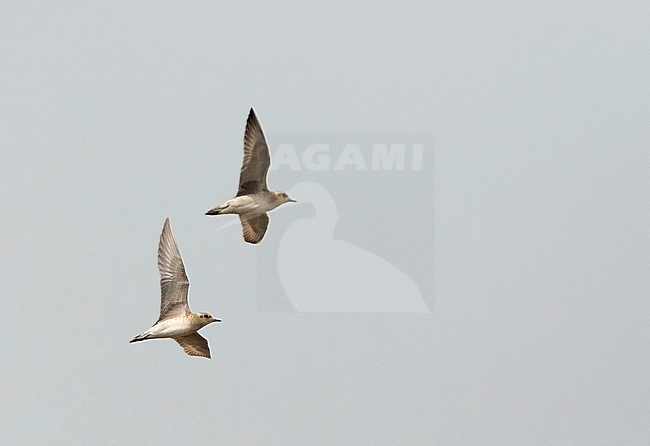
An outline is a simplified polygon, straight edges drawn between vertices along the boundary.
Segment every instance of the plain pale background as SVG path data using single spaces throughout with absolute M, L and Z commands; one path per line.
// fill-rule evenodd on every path
M 2 294 L 1 443 L 6 444 L 82 444 L 367 445 L 422 444 L 457 445 L 645 445 L 650 443 L 649 264 L 649 12 L 646 2 L 367 2 L 278 3 L 204 2 L 3 2 L 0 8 L 0 139 Z M 431 315 L 263 313 L 256 309 L 257 283 L 244 266 L 256 261 L 256 247 L 243 244 L 238 229 L 215 231 L 223 222 L 201 214 L 235 193 L 244 120 L 250 106 L 255 107 L 267 132 L 410 132 L 436 135 L 434 305 Z M 226 322 L 202 330 L 211 343 L 213 361 L 187 357 L 172 340 L 129 345 L 127 341 L 156 320 L 159 294 L 156 248 L 164 217 L 169 216 L 191 280 L 190 301 L 194 311 L 209 311 Z M 271 224 L 280 227 L 292 213 L 275 210 Z M 276 171 L 273 186 L 288 187 Z

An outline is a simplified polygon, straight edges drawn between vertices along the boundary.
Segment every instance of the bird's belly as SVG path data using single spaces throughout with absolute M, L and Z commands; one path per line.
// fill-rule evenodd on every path
M 154 326 L 155 330 L 152 331 L 152 337 L 165 337 L 184 336 L 195 332 L 196 330 L 189 322 L 186 318 L 173 318 L 175 319 L 165 320 L 160 322 Z
M 268 212 L 278 206 L 274 203 L 270 203 L 266 198 L 247 195 L 243 196 L 237 197 L 229 201 L 229 205 L 233 213 L 242 214 L 247 214 L 251 213 L 256 214 Z
M 241 196 L 233 199 L 229 200 L 228 204 L 230 209 L 232 213 L 243 214 L 254 212 L 258 212 L 259 205 L 256 200 L 249 196 Z

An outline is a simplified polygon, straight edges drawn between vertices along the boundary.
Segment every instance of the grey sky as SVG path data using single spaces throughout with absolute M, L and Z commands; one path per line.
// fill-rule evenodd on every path
M 0 317 L 2 342 L 0 442 L 4 444 L 118 444 L 333 445 L 437 444 L 442 445 L 642 445 L 650 443 L 649 329 L 650 105 L 650 8 L 643 3 L 401 2 L 282 2 L 248 5 L 238 2 L 114 2 L 89 6 L 86 2 L 4 2 L 0 8 L 0 152 L 3 311 Z M 240 267 L 273 257 L 273 244 L 244 245 L 237 225 L 218 231 L 230 218 L 207 218 L 202 213 L 235 194 L 246 115 L 253 105 L 266 133 L 427 133 L 435 135 L 434 213 L 416 207 L 410 212 L 435 226 L 433 291 L 426 291 L 432 314 L 258 313 L 258 281 Z M 225 320 L 201 331 L 210 343 L 213 361 L 189 358 L 170 340 L 129 345 L 129 339 L 154 321 L 159 302 L 156 244 L 165 217 L 170 216 L 191 284 L 190 306 Z M 406 214 L 387 207 L 375 227 L 367 225 L 363 248 Z M 287 205 L 272 213 L 268 237 L 279 237 L 294 215 Z M 268 183 L 281 191 L 292 186 L 278 169 Z M 393 193 L 389 201 L 420 198 Z

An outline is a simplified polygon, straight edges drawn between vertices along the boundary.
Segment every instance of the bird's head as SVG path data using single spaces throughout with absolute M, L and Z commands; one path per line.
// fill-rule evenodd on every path
M 214 322 L 223 322 L 219 319 L 217 319 L 208 313 L 198 313 L 200 320 L 205 324 L 203 325 L 207 325 Z
M 286 192 L 278 191 L 277 191 L 273 193 L 280 199 L 282 203 L 291 202 L 296 202 L 296 200 L 290 198 Z

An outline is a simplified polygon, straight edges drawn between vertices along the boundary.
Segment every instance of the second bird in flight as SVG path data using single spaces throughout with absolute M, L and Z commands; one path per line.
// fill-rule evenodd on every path
M 290 198 L 285 192 L 268 190 L 266 179 L 270 163 L 269 150 L 261 127 L 252 107 L 248 116 L 244 139 L 244 156 L 240 174 L 239 187 L 235 197 L 208 211 L 205 215 L 238 214 L 242 225 L 244 240 L 249 243 L 256 244 L 260 242 L 264 236 L 269 223 L 268 212 L 285 203 L 297 201 Z

